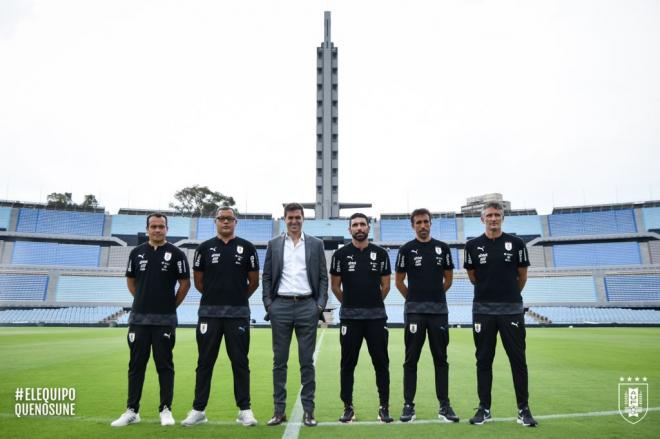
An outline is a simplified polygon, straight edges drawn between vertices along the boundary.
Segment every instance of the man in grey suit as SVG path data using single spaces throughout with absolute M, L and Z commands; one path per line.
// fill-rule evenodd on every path
M 266 425 L 273 426 L 278 425 L 285 421 L 287 368 L 292 332 L 296 333 L 301 374 L 301 400 L 304 412 L 303 421 L 306 426 L 316 426 L 314 415 L 315 372 L 313 361 L 318 323 L 327 302 L 328 277 L 323 242 L 319 239 L 301 232 L 304 219 L 303 207 L 297 203 L 290 203 L 284 207 L 284 219 L 288 232 L 269 241 L 262 274 L 263 300 L 267 313 L 266 319 L 270 318 L 272 330 L 274 402 L 274 415 Z

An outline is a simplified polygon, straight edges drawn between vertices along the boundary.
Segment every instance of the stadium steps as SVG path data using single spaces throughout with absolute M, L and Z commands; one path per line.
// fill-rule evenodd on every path
M 539 324 L 544 325 L 548 324 L 552 324 L 552 321 L 546 317 L 530 309 L 530 310 L 527 311 L 526 315 L 533 319 Z
M 127 311 L 123 309 L 105 318 L 101 323 L 105 323 L 109 324 L 112 322 L 117 322 L 121 317 L 129 311 Z

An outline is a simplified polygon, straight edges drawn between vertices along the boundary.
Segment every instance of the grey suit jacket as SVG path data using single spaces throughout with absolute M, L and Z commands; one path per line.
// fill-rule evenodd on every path
M 310 235 L 304 234 L 305 242 L 305 257 L 307 274 L 312 293 L 318 307 L 324 309 L 326 305 L 328 298 L 327 292 L 328 288 L 328 282 L 327 269 L 323 241 Z M 269 241 L 263 267 L 262 280 L 263 302 L 266 309 L 271 305 L 277 294 L 282 275 L 285 237 L 285 233 Z

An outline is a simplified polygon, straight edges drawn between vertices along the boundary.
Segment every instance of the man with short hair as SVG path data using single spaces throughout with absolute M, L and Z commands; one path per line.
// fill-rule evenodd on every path
M 304 213 L 303 207 L 297 203 L 289 203 L 284 208 L 284 220 L 287 232 L 271 240 L 268 244 L 262 277 L 263 283 L 263 301 L 272 330 L 274 405 L 274 413 L 267 426 L 277 426 L 286 420 L 286 397 L 287 365 L 292 334 L 295 330 L 298 345 L 301 378 L 301 399 L 304 425 L 311 427 L 318 425 L 314 415 L 315 377 L 315 369 L 313 360 L 318 322 L 327 303 L 327 269 L 323 241 L 302 232 Z
M 146 367 L 152 350 L 160 384 L 160 404 L 159 408 L 161 425 L 168 426 L 175 424 L 171 411 L 174 383 L 174 367 L 172 351 L 175 344 L 175 330 L 177 323 L 176 309 L 183 301 L 190 287 L 188 262 L 184 253 L 178 248 L 166 241 L 167 231 L 167 217 L 161 213 L 152 213 L 147 216 L 147 242 L 134 248 L 130 253 L 126 273 L 128 290 L 134 297 L 131 312 L 129 317 L 128 342 L 130 353 L 128 376 L 128 392 L 127 411 L 110 424 L 114 427 L 121 427 L 140 422 L 139 409 Z M 174 291 L 177 281 L 179 285 L 178 290 Z
M 488 202 L 481 211 L 481 220 L 485 226 L 485 233 L 467 242 L 465 248 L 464 266 L 467 270 L 469 279 L 474 286 L 473 319 L 473 336 L 476 349 L 478 394 L 480 399 L 479 406 L 475 414 L 470 420 L 470 424 L 480 425 L 491 420 L 491 411 L 492 365 L 495 354 L 498 331 L 511 366 L 518 409 L 517 422 L 524 426 L 533 427 L 537 425 L 528 406 L 528 373 L 525 351 L 526 346 L 525 341 L 526 336 L 523 300 L 521 294 L 527 279 L 527 271 L 530 264 L 525 244 L 519 237 L 502 232 L 502 225 L 504 214 L 502 204 L 495 202 Z
M 390 380 L 389 369 L 387 317 L 384 304 L 384 300 L 390 289 L 390 276 L 391 272 L 389 256 L 386 250 L 369 242 L 368 237 L 370 228 L 367 216 L 361 213 L 354 213 L 349 220 L 349 231 L 352 237 L 352 242 L 337 250 L 333 255 L 330 273 L 332 290 L 341 304 L 340 315 L 341 324 L 340 335 L 341 354 L 340 377 L 340 396 L 344 404 L 344 410 L 339 422 L 349 423 L 356 419 L 353 404 L 354 373 L 363 339 L 366 341 L 375 371 L 380 404 L 378 412 L 378 419 L 385 424 L 394 421 L 389 413 L 389 390 Z
M 230 207 L 221 207 L 216 211 L 215 222 L 217 235 L 199 245 L 194 255 L 193 264 L 195 286 L 202 296 L 198 312 L 199 317 L 196 334 L 198 349 L 198 362 L 196 372 L 195 396 L 192 409 L 181 423 L 185 427 L 207 422 L 205 411 L 208 402 L 214 365 L 217 359 L 223 335 L 228 356 L 232 366 L 235 402 L 239 409 L 236 422 L 246 426 L 256 426 L 257 422 L 251 409 L 250 392 L 250 373 L 248 356 L 250 341 L 250 311 L 248 299 L 259 286 L 259 263 L 256 248 L 252 243 L 235 235 L 235 229 L 238 221 L 235 210 Z
M 447 349 L 449 338 L 448 312 L 446 294 L 452 283 L 454 266 L 449 246 L 445 243 L 431 237 L 431 213 L 425 208 L 413 210 L 410 219 L 416 238 L 403 245 L 399 250 L 396 266 L 396 286 L 405 299 L 405 330 L 404 334 L 405 354 L 403 382 L 404 386 L 404 405 L 400 418 L 401 422 L 412 422 L 416 418 L 414 400 L 417 382 L 417 365 L 428 332 L 429 344 L 434 363 L 436 396 L 439 402 L 438 417 L 445 422 L 460 422 L 452 408 L 448 396 L 448 376 Z M 408 284 L 404 283 L 408 277 Z

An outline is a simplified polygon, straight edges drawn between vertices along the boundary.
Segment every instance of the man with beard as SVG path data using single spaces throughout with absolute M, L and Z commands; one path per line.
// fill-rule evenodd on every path
M 354 213 L 349 220 L 349 228 L 352 238 L 351 243 L 337 250 L 333 255 L 330 273 L 332 291 L 342 305 L 340 311 L 341 329 L 340 334 L 341 354 L 340 377 L 340 396 L 344 404 L 344 411 L 339 420 L 343 423 L 349 423 L 356 419 L 352 399 L 353 395 L 354 373 L 363 339 L 366 341 L 375 371 L 380 404 L 377 418 L 385 424 L 394 421 L 389 413 L 389 386 L 390 382 L 389 369 L 387 316 L 385 311 L 384 300 L 390 289 L 390 278 L 391 270 L 387 250 L 368 242 L 369 220 L 363 213 Z
M 449 340 L 448 312 L 446 294 L 452 283 L 454 267 L 449 246 L 445 243 L 431 238 L 431 213 L 424 208 L 413 210 L 411 217 L 411 225 L 417 236 L 399 249 L 396 266 L 396 286 L 405 298 L 405 354 L 403 382 L 404 386 L 404 405 L 400 419 L 403 423 L 415 420 L 414 400 L 417 382 L 417 366 L 427 333 L 435 371 L 435 388 L 440 408 L 437 416 L 444 422 L 459 422 L 458 418 L 451 407 L 448 395 L 448 377 L 447 348 Z M 404 282 L 408 276 L 408 285 Z
M 218 235 L 200 244 L 195 253 L 193 266 L 195 286 L 202 296 L 198 313 L 199 319 L 196 334 L 198 349 L 198 362 L 196 372 L 195 396 L 192 409 L 181 423 L 185 427 L 207 422 L 205 411 L 209 396 L 214 365 L 217 359 L 223 335 L 225 339 L 226 350 L 232 366 L 235 402 L 239 409 L 236 422 L 246 426 L 256 426 L 257 422 L 251 409 L 250 394 L 250 373 L 248 356 L 250 341 L 250 310 L 248 300 L 259 285 L 259 263 L 255 246 L 250 242 L 234 235 L 237 221 L 235 209 L 228 207 L 220 207 L 216 213 L 215 222 Z

